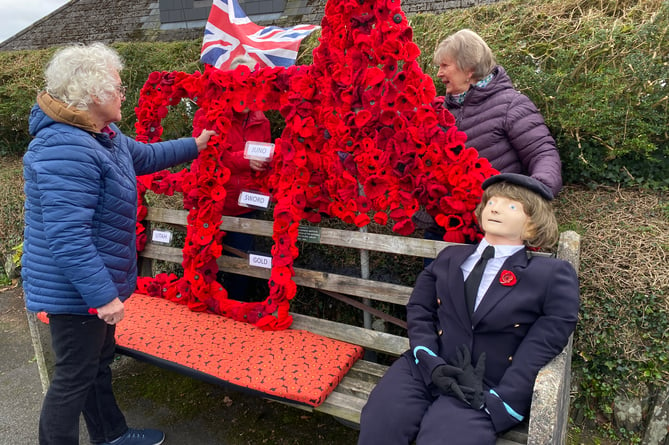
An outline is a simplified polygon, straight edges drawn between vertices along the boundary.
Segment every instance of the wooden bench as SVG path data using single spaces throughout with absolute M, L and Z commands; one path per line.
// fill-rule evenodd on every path
M 363 327 L 292 312 L 294 320 L 290 329 L 301 329 L 322 336 L 362 346 L 367 351 L 373 351 L 384 356 L 396 357 L 410 348 L 405 329 L 403 336 L 372 329 L 371 319 L 378 317 L 388 319 L 402 326 L 404 322 L 380 312 L 372 306 L 379 303 L 406 306 L 412 287 L 369 279 L 364 269 L 366 256 L 372 252 L 392 256 L 394 262 L 398 256 L 408 256 L 433 258 L 450 243 L 429 240 L 361 231 L 310 226 L 311 241 L 327 246 L 355 249 L 361 252 L 362 278 L 315 270 L 296 266 L 294 279 L 298 286 L 316 289 L 367 312 Z M 543 368 L 537 377 L 529 420 L 498 438 L 498 445 L 527 444 L 564 444 L 568 420 L 571 353 L 571 340 L 562 353 Z M 328 413 L 354 428 L 359 424 L 361 410 L 374 386 L 389 367 L 365 358 L 357 361 L 343 379 L 321 405 L 316 407 L 294 404 L 298 408 Z M 181 264 L 182 256 L 180 248 L 148 242 L 141 256 L 141 275 L 147 276 L 155 273 L 154 259 Z M 272 221 L 231 217 L 225 217 L 221 226 L 222 230 L 248 233 L 260 237 L 272 237 Z M 187 211 L 149 208 L 147 234 L 151 227 L 168 227 L 175 231 L 185 231 Z M 265 279 L 269 278 L 270 270 L 249 266 L 247 259 L 223 256 L 218 261 L 220 270 Z M 557 256 L 567 260 L 578 270 L 580 240 L 577 233 L 570 231 L 561 234 Z M 41 341 L 34 338 L 39 366 L 44 366 L 40 356 Z M 119 353 L 129 353 L 120 348 Z M 38 334 L 31 326 L 31 333 Z

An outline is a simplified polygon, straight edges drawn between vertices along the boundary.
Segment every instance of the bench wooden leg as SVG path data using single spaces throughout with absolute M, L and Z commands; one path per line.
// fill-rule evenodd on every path
M 26 311 L 31 338 L 35 354 L 35 357 L 37 362 L 39 375 L 43 390 L 43 394 L 46 394 L 50 383 L 45 358 L 44 356 L 43 341 L 39 328 L 40 323 L 35 312 Z

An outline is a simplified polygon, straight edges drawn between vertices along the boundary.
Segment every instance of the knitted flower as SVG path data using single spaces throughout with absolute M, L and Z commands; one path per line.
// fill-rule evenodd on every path
M 504 270 L 501 272 L 500 279 L 500 284 L 504 285 L 505 286 L 511 286 L 515 285 L 517 281 L 516 277 L 514 273 L 508 270 Z

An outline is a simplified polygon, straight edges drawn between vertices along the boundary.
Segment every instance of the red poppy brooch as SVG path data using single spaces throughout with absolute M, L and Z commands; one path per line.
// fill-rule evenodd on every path
M 501 273 L 500 279 L 500 283 L 505 286 L 511 286 L 515 285 L 517 281 L 516 277 L 514 273 L 508 270 L 503 270 Z

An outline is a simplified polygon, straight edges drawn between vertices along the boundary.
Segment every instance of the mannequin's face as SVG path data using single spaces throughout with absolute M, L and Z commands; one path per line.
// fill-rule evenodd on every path
M 522 245 L 526 228 L 529 221 L 528 217 L 524 210 L 522 203 L 500 196 L 493 196 L 487 202 L 481 213 L 481 225 L 485 234 L 485 239 L 492 244 L 515 245 Z

